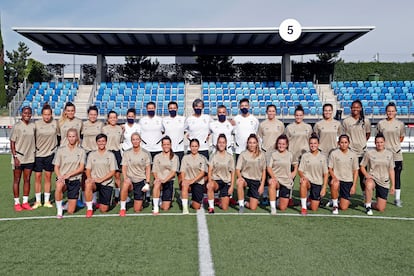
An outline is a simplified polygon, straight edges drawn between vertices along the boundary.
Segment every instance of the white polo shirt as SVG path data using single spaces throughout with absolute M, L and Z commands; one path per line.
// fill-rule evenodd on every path
M 161 140 L 163 136 L 163 131 L 164 131 L 162 123 L 162 118 L 158 116 L 155 116 L 151 118 L 149 116 L 145 116 L 140 119 L 139 123 L 141 127 L 141 147 L 150 152 L 158 152 L 162 150 L 161 144 Z
M 250 113 L 247 117 L 243 117 L 243 116 L 239 114 L 234 119 L 235 123 L 236 123 L 234 127 L 235 141 L 235 154 L 239 154 L 245 150 L 246 150 L 247 140 L 250 134 L 257 134 L 259 123 L 258 119 L 251 114 Z
M 162 122 L 165 133 L 164 134 L 170 137 L 172 141 L 172 150 L 175 152 L 183 152 L 184 150 L 184 136 L 185 118 L 182 116 L 176 115 L 178 116 L 173 117 L 169 116 L 163 118 Z
M 216 146 L 218 137 L 221 134 L 225 134 L 225 135 L 227 139 L 227 150 L 230 154 L 234 154 L 233 153 L 232 147 L 234 142 L 232 133 L 233 131 L 233 127 L 230 122 L 227 120 L 223 122 L 217 121 L 213 121 L 210 125 L 210 130 L 212 134 L 212 142 L 213 146 Z
M 185 122 L 185 131 L 189 134 L 189 138 L 190 140 L 195 138 L 196 139 L 200 142 L 200 146 L 199 150 L 201 151 L 208 150 L 209 148 L 209 143 L 208 138 L 210 126 L 210 124 L 212 120 L 210 116 L 205 114 L 203 114 L 199 117 L 197 117 L 193 115 L 187 118 Z

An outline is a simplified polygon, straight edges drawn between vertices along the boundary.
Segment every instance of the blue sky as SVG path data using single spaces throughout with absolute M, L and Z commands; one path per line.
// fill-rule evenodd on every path
M 285 18 L 294 18 L 300 22 L 302 26 L 375 26 L 376 29 L 346 47 L 339 55 L 346 61 L 372 61 L 378 52 L 380 61 L 413 62 L 414 36 L 411 29 L 414 6 L 414 1 L 402 0 L 387 1 L 383 0 L 349 0 L 345 1 L 327 0 L 287 0 L 283 1 L 273 0 L 214 0 L 210 1 L 188 0 L 153 0 L 149 1 L 131 0 L 106 1 L 90 0 L 49 1 L 43 0 L 2 0 L 0 6 L 3 39 L 7 50 L 16 49 L 18 41 L 24 41 L 32 51 L 32 57 L 44 63 L 73 63 L 73 55 L 48 54 L 35 44 L 13 31 L 11 27 L 103 27 L 147 28 L 230 27 L 278 27 Z M 249 57 L 236 59 L 236 61 L 276 62 L 280 60 L 273 57 L 259 58 Z M 96 63 L 95 57 L 76 56 L 76 63 Z M 123 62 L 123 58 L 107 58 L 109 63 Z M 161 62 L 172 62 L 173 59 L 161 58 Z M 300 56 L 293 58 L 300 61 Z

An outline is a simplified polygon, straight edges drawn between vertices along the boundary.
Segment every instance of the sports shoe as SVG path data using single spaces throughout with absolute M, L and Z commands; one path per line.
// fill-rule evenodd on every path
M 237 205 L 237 201 L 233 198 L 231 197 L 229 201 L 229 205 L 232 206 L 233 206 Z
M 84 208 L 85 205 L 84 204 L 81 200 L 77 200 L 77 207 L 80 208 Z
M 86 213 L 86 218 L 91 218 L 93 215 L 93 210 L 87 210 Z
M 394 203 L 396 207 L 403 207 L 402 202 L 401 200 L 394 200 Z
M 326 203 L 325 207 L 333 207 L 333 203 L 332 200 L 330 200 Z
M 154 211 L 151 213 L 155 216 L 159 215 L 159 211 Z
M 370 216 L 374 214 L 373 213 L 371 207 L 366 207 L 366 214 Z
M 48 201 L 44 203 L 43 206 L 44 207 L 48 208 L 52 208 L 54 206 L 49 202 L 51 201 Z
M 289 198 L 288 206 L 290 207 L 295 205 L 293 199 L 294 198 Z
M 21 205 L 22 209 L 27 210 L 33 210 L 29 203 L 25 202 L 27 203 L 24 203 Z
M 243 214 L 244 212 L 245 207 L 243 206 L 239 206 L 239 214 Z
M 119 212 L 119 216 L 121 217 L 125 217 L 126 215 L 126 210 L 125 209 L 121 209 Z
M 100 207 L 100 203 L 96 203 L 95 205 L 95 209 L 99 209 Z
M 189 214 L 189 210 L 187 209 L 183 209 L 183 210 L 182 214 L 185 215 Z
M 21 205 L 22 204 L 15 204 L 14 206 L 14 210 L 17 212 L 19 212 L 23 210 L 23 209 Z
M 265 206 L 271 205 L 270 204 L 268 198 L 263 198 L 261 202 L 260 201 L 260 205 Z
M 64 202 L 66 203 L 62 203 L 62 208 L 65 212 L 68 208 L 68 202 Z
M 337 215 L 339 214 L 338 207 L 339 206 L 334 206 L 332 210 L 332 214 Z
M 208 213 L 210 214 L 214 214 L 215 213 L 214 208 L 208 208 Z
M 306 208 L 302 208 L 301 211 L 301 215 L 306 216 L 307 214 L 307 209 Z
M 276 208 L 271 208 L 271 215 L 276 215 L 277 213 L 277 212 Z
M 57 215 L 56 218 L 59 219 L 63 219 L 63 215 Z
M 32 209 L 36 209 L 42 206 L 41 202 L 35 202 L 33 206 L 32 205 Z

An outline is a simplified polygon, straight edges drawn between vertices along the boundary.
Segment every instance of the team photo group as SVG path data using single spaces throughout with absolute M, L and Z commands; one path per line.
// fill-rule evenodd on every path
M 196 210 L 207 206 L 208 213 L 214 214 L 216 205 L 225 211 L 232 205 L 240 213 L 244 213 L 245 209 L 256 210 L 264 198 L 268 198 L 271 214 L 276 215 L 278 210 L 283 211 L 293 204 L 292 196 L 295 179 L 299 178 L 300 212 L 305 216 L 309 210 L 317 211 L 323 198 L 329 200 L 328 205 L 334 215 L 349 208 L 358 184 L 361 188 L 366 215 L 373 215 L 373 210 L 383 212 L 386 208 L 388 196 L 393 194 L 395 206 L 402 207 L 400 178 L 403 165 L 401 146 L 405 132 L 403 123 L 396 118 L 397 108 L 392 102 L 387 105 L 385 117 L 376 124 L 375 149 L 367 149 L 367 142 L 371 134 L 371 122 L 365 117 L 361 101 L 355 100 L 351 106 L 351 115 L 341 121 L 335 119 L 333 105 L 328 103 L 323 105 L 323 118 L 312 126 L 304 121 L 304 110 L 300 105 L 295 108 L 294 121 L 286 126 L 277 117 L 276 105 L 268 105 L 266 109 L 267 118 L 261 122 L 250 112 L 250 101 L 246 98 L 239 101 L 240 114 L 230 119 L 226 107 L 220 104 L 217 109 L 217 119 L 203 113 L 204 103 L 200 98 L 192 101 L 193 114 L 187 117 L 178 115 L 178 103 L 168 102 L 168 115 L 163 117 L 157 115 L 156 103 L 150 101 L 146 105 L 146 114 L 138 120 L 136 110 L 132 108 L 127 110 L 125 123 L 120 124 L 116 111 L 109 111 L 105 123 L 98 119 L 98 109 L 95 105 L 88 108 L 86 121 L 77 118 L 75 105 L 67 101 L 60 119 L 53 119 L 53 109 L 47 103 L 43 106 L 40 118 L 33 122 L 31 108 L 26 106 L 21 109 L 21 119 L 13 127 L 10 138 L 13 179 L 14 208 L 16 212 L 44 207 L 57 209 L 57 218 L 63 218 L 63 213 L 72 214 L 78 209 L 87 206 L 86 217 L 92 217 L 95 209 L 105 213 L 119 204 L 119 216 L 127 216 L 127 206 L 138 212 L 152 204 L 153 215 L 170 209 L 174 200 L 179 200 L 184 214 L 189 214 L 189 206 Z M 33 170 L 35 195 L 34 204 L 29 198 Z M 23 196 L 20 202 L 20 182 L 23 182 Z M 177 178 L 180 193 L 173 187 Z

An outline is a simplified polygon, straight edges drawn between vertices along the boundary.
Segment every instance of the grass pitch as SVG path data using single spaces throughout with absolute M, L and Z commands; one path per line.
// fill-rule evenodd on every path
M 243 216 L 236 215 L 238 209 L 232 208 L 224 216 L 222 211 L 216 208 L 216 215 L 208 215 L 207 220 L 214 266 L 216 275 L 368 275 L 414 275 L 414 231 L 414 220 L 403 220 L 403 218 L 414 219 L 414 188 L 411 184 L 414 174 L 411 170 L 414 166 L 414 155 L 405 154 L 402 181 L 402 192 L 403 208 L 394 207 L 392 195 L 385 213 L 374 212 L 374 219 L 365 215 L 360 191 L 353 197 L 351 209 L 339 214 L 351 217 L 333 217 L 329 208 L 322 208 L 315 213 L 324 217 L 313 216 L 301 217 L 299 205 L 275 217 L 269 215 L 269 207 L 260 208 Z M 141 274 L 170 275 L 198 275 L 197 225 L 196 216 L 181 216 L 179 206 L 176 202 L 168 213 L 178 215 L 151 217 L 151 208 L 144 209 L 144 216 L 116 217 L 120 207 L 113 208 L 107 217 L 96 216 L 91 219 L 84 219 L 85 209 L 79 210 L 74 217 L 67 216 L 62 220 L 53 219 L 57 210 L 44 208 L 17 213 L 13 212 L 12 175 L 9 155 L 0 155 L 0 275 L 18 275 L 22 274 L 43 275 L 51 273 L 59 275 L 78 275 L 115 274 L 122 275 Z M 294 197 L 298 201 L 298 185 L 295 185 Z M 29 220 L 5 220 L 5 218 L 17 219 L 33 217 Z M 31 202 L 34 197 L 32 184 Z M 379 215 L 386 219 L 376 219 Z M 134 213 L 129 209 L 128 214 Z

